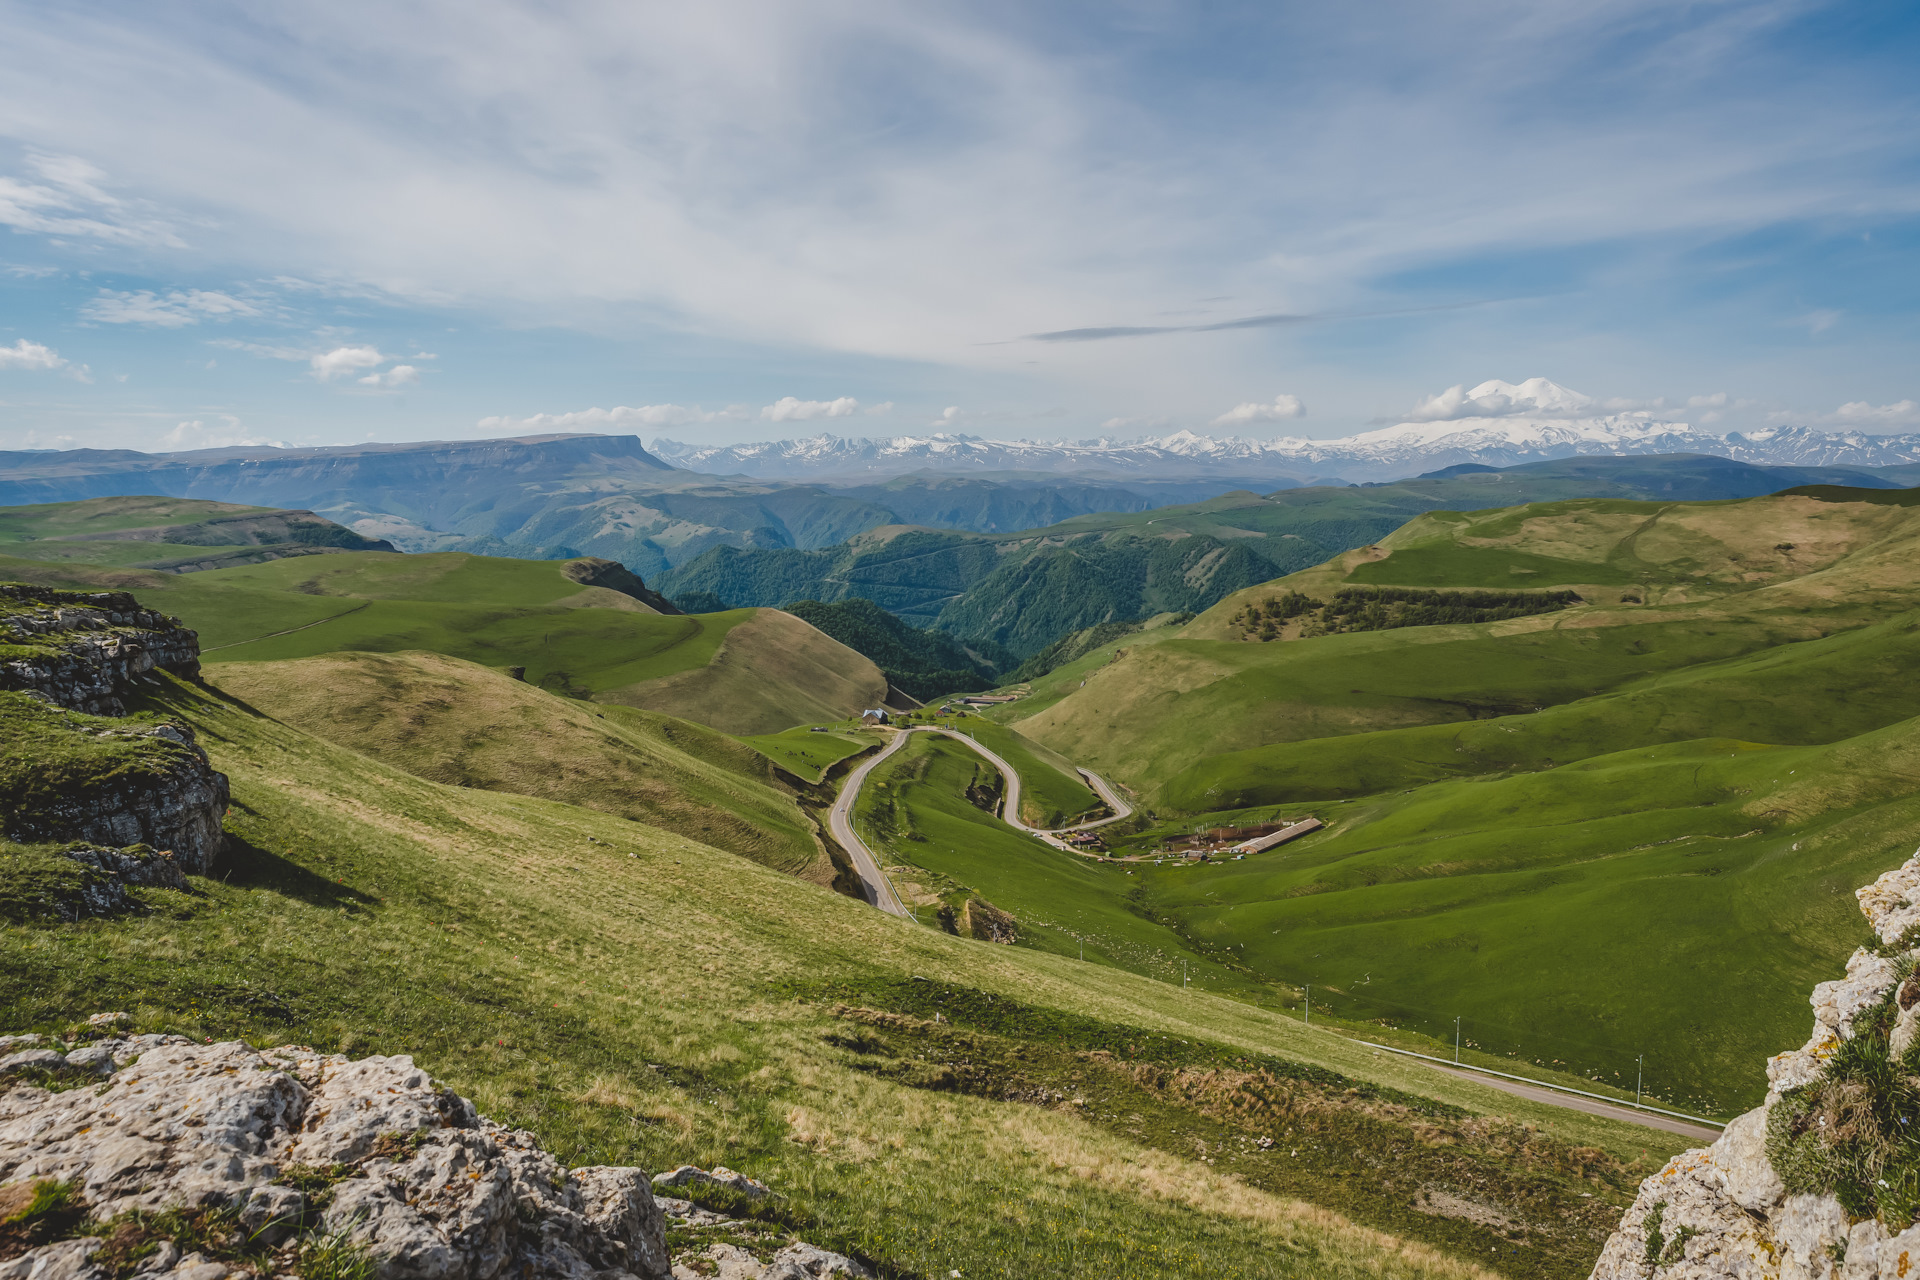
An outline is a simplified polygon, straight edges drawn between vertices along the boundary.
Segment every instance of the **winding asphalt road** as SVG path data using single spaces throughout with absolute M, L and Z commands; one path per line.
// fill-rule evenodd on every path
M 863 883 L 867 899 L 879 909 L 901 917 L 911 915 L 900 902 L 876 855 L 855 831 L 852 814 L 860 792 L 869 775 L 879 765 L 906 745 L 912 733 L 940 733 L 966 744 L 999 770 L 1005 783 L 1001 817 L 1011 826 L 1068 852 L 1081 853 L 1059 837 L 1063 834 L 1088 830 L 1122 820 L 1132 814 L 1134 809 L 1099 776 L 1083 768 L 1077 771 L 1115 812 L 1110 817 L 1059 829 L 1043 829 L 1029 826 L 1020 819 L 1021 781 L 1018 771 L 999 755 L 962 732 L 948 728 L 928 726 L 898 731 L 884 750 L 854 770 L 847 779 L 828 815 L 829 830 L 836 841 L 847 851 Z
M 863 883 L 868 901 L 881 910 L 902 917 L 910 916 L 882 871 L 877 858 L 856 832 L 852 819 L 852 810 L 861 788 L 872 770 L 907 744 L 908 734 L 899 732 L 881 752 L 858 767 L 849 775 L 828 815 L 829 830 L 834 838 L 849 855 Z

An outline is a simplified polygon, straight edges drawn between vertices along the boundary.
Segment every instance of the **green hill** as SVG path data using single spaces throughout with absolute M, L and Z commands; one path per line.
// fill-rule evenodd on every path
M 523 668 L 526 681 L 548 692 L 659 711 L 733 733 L 767 733 L 806 723 L 840 719 L 881 703 L 887 682 L 875 664 L 797 619 L 771 610 L 745 609 L 699 616 L 663 616 L 630 595 L 569 576 L 584 562 L 515 560 L 446 553 L 427 555 L 349 552 L 180 575 L 0 559 L 0 576 L 58 586 L 110 586 L 136 590 L 199 631 L 206 663 L 264 662 L 342 652 L 430 651 L 497 669 Z
M 704 726 L 634 708 L 557 697 L 500 672 L 436 654 L 351 652 L 272 662 L 223 663 L 209 672 L 220 688 L 298 728 L 433 781 L 562 801 L 682 833 L 780 870 L 828 883 L 835 875 L 791 789 L 779 783 L 762 754 Z
M 1210 607 L 1228 594 L 1377 541 L 1415 517 L 1434 510 L 1471 510 L 1573 498 L 1633 500 L 1745 498 L 1808 483 L 1895 484 L 1871 473 L 1841 468 L 1762 467 L 1698 454 L 1636 458 L 1575 458 L 1502 469 L 1461 467 L 1391 484 L 1283 489 L 1263 496 L 1242 491 L 1187 505 L 1077 516 L 1043 528 L 989 536 L 898 528 L 873 528 L 839 546 L 818 549 L 717 547 L 681 563 L 662 579 L 668 594 L 734 605 L 775 606 L 794 599 L 867 598 L 916 625 L 1001 644 L 1025 659 L 1073 632 Z
M 309 511 L 246 506 L 199 500 L 139 496 L 101 498 L 75 502 L 0 508 L 0 551 L 9 556 L 80 565 L 119 565 L 185 572 L 342 550 L 393 550 L 389 543 L 368 538 Z
M 1130 905 L 1215 957 L 1241 961 L 1265 980 L 1312 987 L 1338 1011 L 1440 1035 L 1458 1014 L 1483 1049 L 1610 1079 L 1643 1050 L 1670 1095 L 1721 1109 L 1749 1103 L 1762 1085 L 1755 1063 L 1800 1033 L 1806 985 L 1835 970 L 1858 939 L 1849 894 L 1911 851 L 1920 776 L 1908 767 L 1920 703 L 1905 677 L 1920 652 L 1920 589 L 1912 575 L 1920 507 L 1819 493 L 1711 503 L 1657 504 L 1588 500 L 1420 517 L 1376 544 L 1226 599 L 1188 624 L 1123 635 L 1032 681 L 1031 694 L 992 712 L 1035 740 L 1140 789 L 1158 825 L 1112 839 L 1122 850 L 1149 851 L 1194 825 L 1249 826 L 1313 813 L 1332 828 L 1276 852 L 1214 867 L 1140 867 Z M 1269 630 L 1248 623 L 1292 592 L 1314 599 L 1407 604 L 1401 624 L 1534 596 L 1562 607 L 1487 622 L 1302 630 L 1332 611 L 1299 611 Z M 998 905 L 1016 891 L 983 871 L 968 886 Z
M 9 1030 L 55 1030 L 98 1008 L 128 1009 L 138 1030 L 295 1043 L 357 1054 L 403 1052 L 507 1125 L 534 1128 L 565 1163 L 729 1164 L 770 1182 L 783 1196 L 753 1211 L 827 1246 L 854 1250 L 900 1275 L 1006 1276 L 1474 1277 L 1496 1253 L 1504 1274 L 1578 1279 L 1636 1184 L 1681 1144 L 1666 1136 L 1512 1098 L 1231 1000 L 1034 948 L 967 941 L 881 913 L 674 831 L 551 800 L 434 782 L 305 733 L 228 696 L 165 679 L 143 708 L 188 722 L 234 785 L 227 854 L 189 893 L 140 889 L 147 912 L 68 925 L 20 916 L 0 932 L 0 1000 Z M 1523 1250 L 1496 1227 L 1413 1207 L 1429 1188 L 1501 1204 L 1529 1233 Z M 1287 1140 L 1266 1149 L 1249 1136 L 1270 1131 Z

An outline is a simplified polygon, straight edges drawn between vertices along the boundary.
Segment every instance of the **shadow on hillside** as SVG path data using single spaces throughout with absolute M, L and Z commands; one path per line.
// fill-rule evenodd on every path
M 243 837 L 229 833 L 210 876 L 235 887 L 266 889 L 295 898 L 314 906 L 331 908 L 368 907 L 375 901 L 373 896 L 326 878 L 278 854 L 255 845 Z

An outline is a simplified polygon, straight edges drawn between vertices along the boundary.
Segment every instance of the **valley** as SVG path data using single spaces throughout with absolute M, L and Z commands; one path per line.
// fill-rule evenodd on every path
M 535 1127 L 571 1159 L 734 1164 L 796 1191 L 781 1222 L 909 1276 L 950 1261 L 969 1274 L 1220 1274 L 1375 1273 L 1580 1277 L 1638 1180 L 1678 1148 L 1678 1136 L 1504 1092 L 1360 1041 L 1462 1060 L 1699 1116 L 1729 1116 L 1761 1094 L 1763 1058 L 1797 1033 L 1801 995 L 1862 940 L 1851 891 L 1901 861 L 1920 818 L 1919 703 L 1906 692 L 1920 621 L 1910 570 L 1920 511 L 1904 490 L 1824 485 L 1770 496 L 1682 501 L 1588 496 L 1482 509 L 1424 508 L 1368 540 L 1182 610 L 1058 636 L 1033 667 L 857 597 L 691 613 L 617 562 L 296 545 L 287 513 L 124 498 L 0 512 L 0 573 L 38 591 L 127 591 L 199 632 L 198 676 L 155 675 L 128 689 L 129 709 L 187 730 L 233 787 L 226 851 L 186 888 L 130 888 L 136 910 L 57 923 L 19 896 L 0 939 L 14 1024 L 39 1025 L 89 992 L 130 1006 L 139 1026 L 423 1054 L 493 1114 Z M 1075 538 L 1155 539 L 1174 549 L 1235 530 L 1290 529 L 1310 505 L 1401 501 L 1364 489 L 1219 499 L 1018 536 L 1095 565 Z M 1267 851 L 1189 856 L 1194 831 L 1262 831 L 1310 816 L 1325 826 Z M 184 565 L 134 558 L 159 545 L 198 557 L 219 521 L 242 520 L 249 561 Z M 964 559 L 995 540 L 908 531 L 857 545 Z M 31 845 L 28 883 L 64 893 L 57 853 Z M 1031 599 L 1082 599 L 1048 569 Z

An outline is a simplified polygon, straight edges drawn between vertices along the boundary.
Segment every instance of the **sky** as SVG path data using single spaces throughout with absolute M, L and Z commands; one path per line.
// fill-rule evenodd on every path
M 1162 434 L 1335 437 L 1414 417 L 1462 386 L 1537 378 L 1718 431 L 1789 423 L 1882 432 L 1920 429 L 1920 10 L 1909 3 L 1383 0 L 1372 3 L 975 2 L 543 0 L 333 0 L 328 4 L 0 3 L 0 448 L 180 449 L 255 442 L 307 445 L 600 430 L 718 443 L 807 435 L 967 434 L 1033 439 Z

